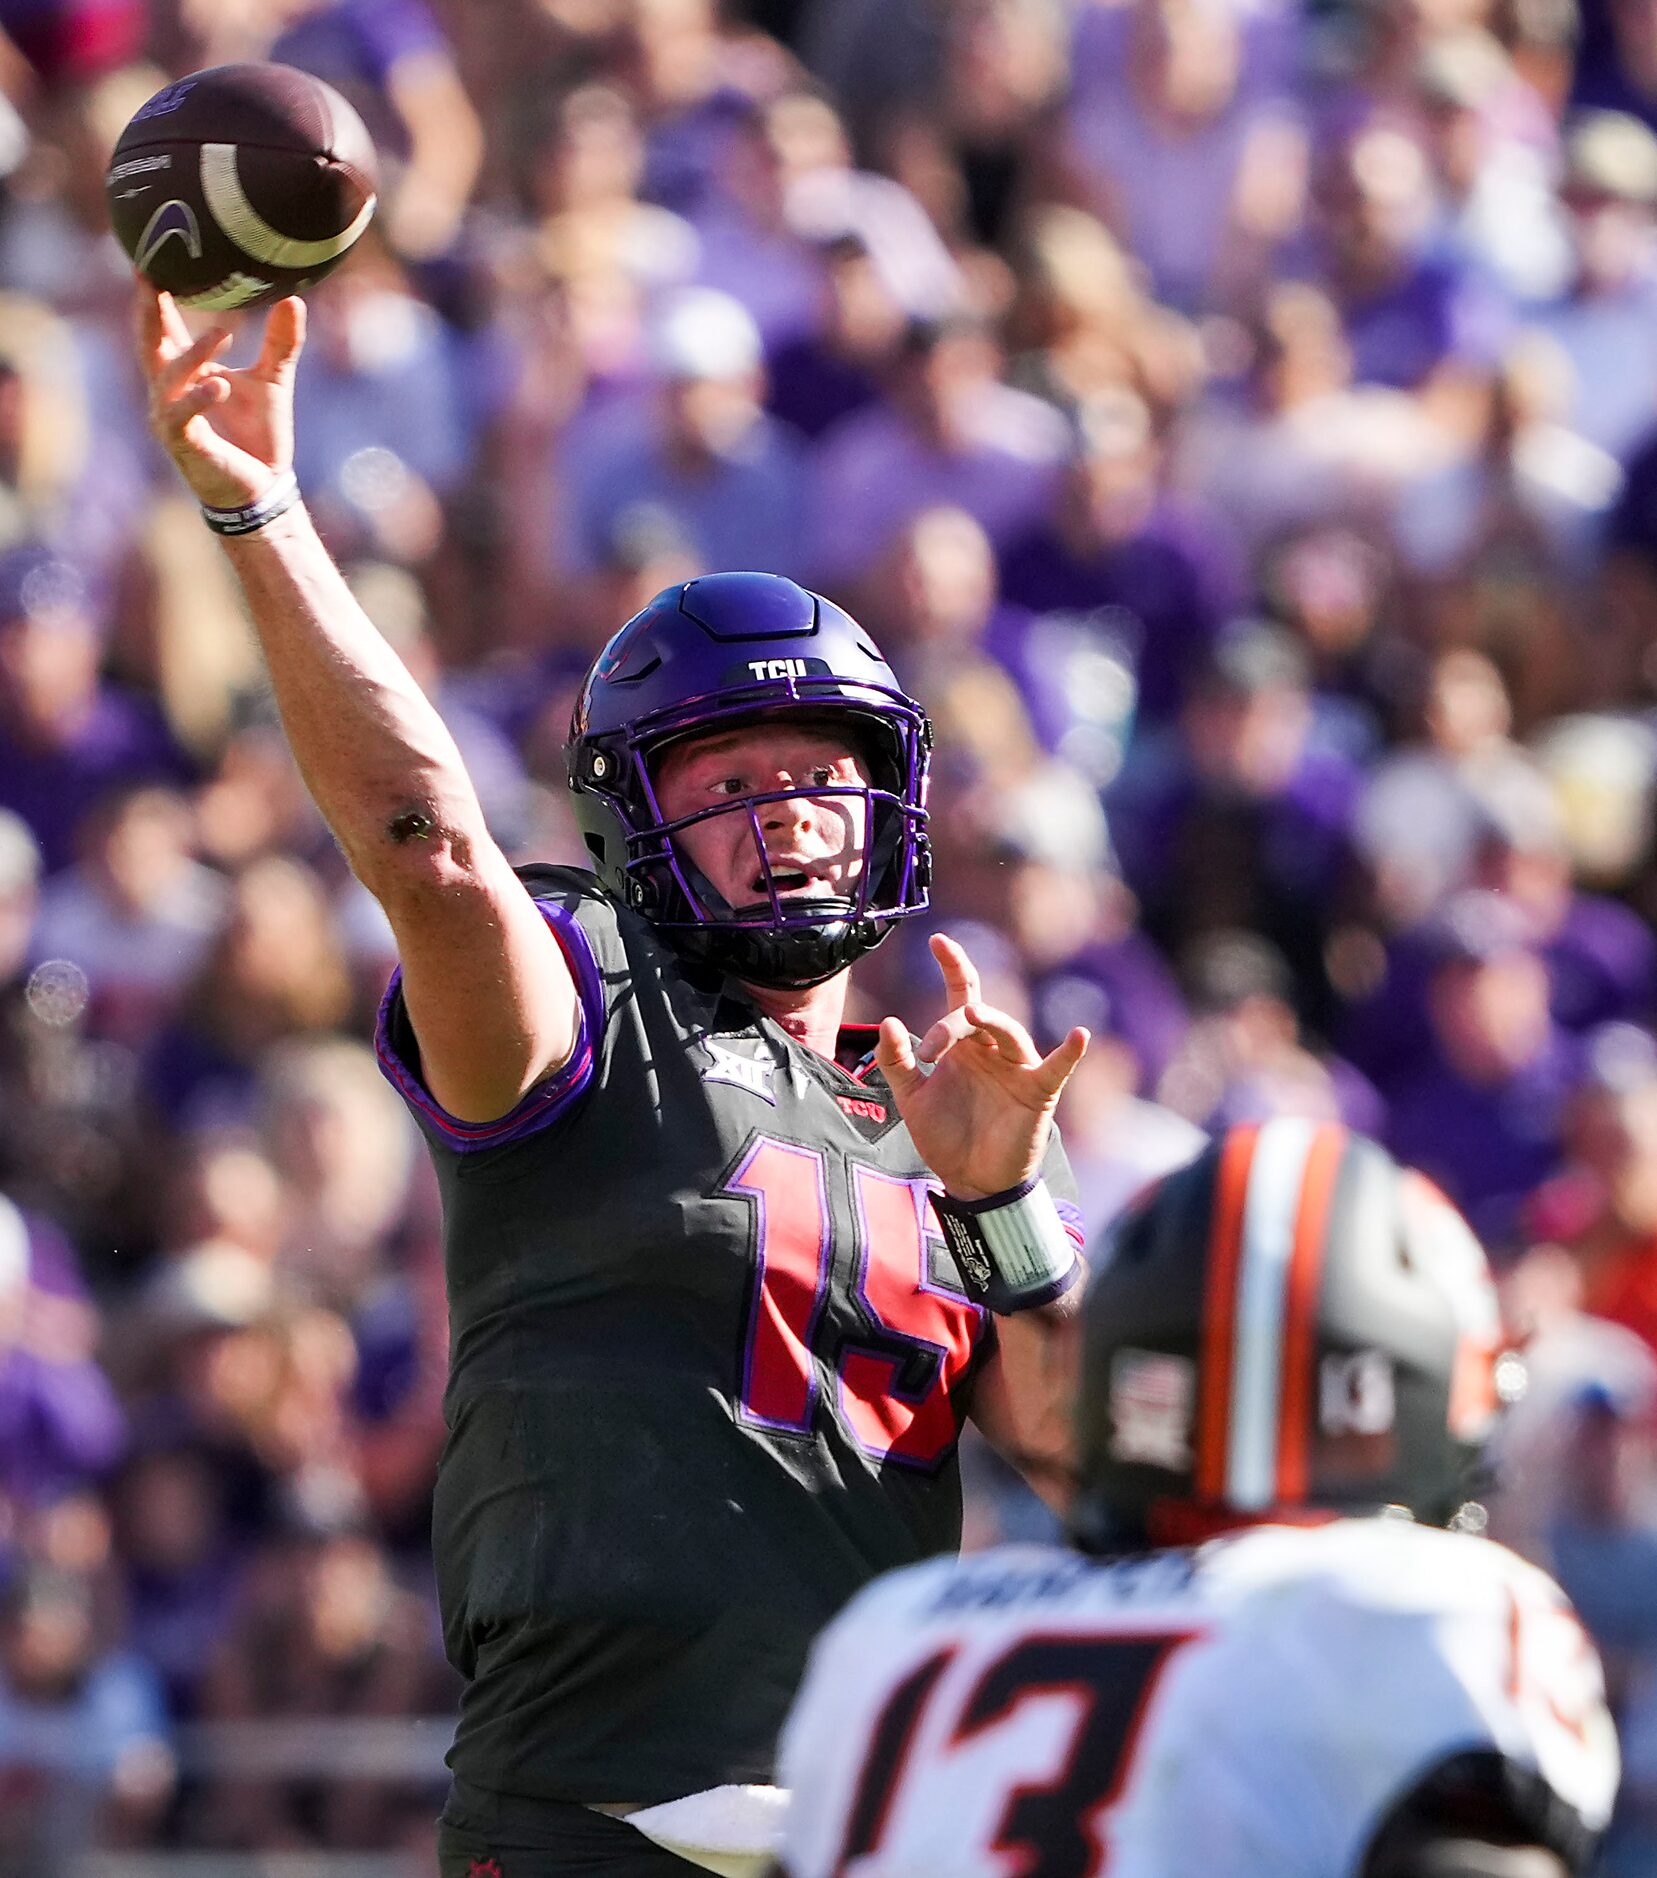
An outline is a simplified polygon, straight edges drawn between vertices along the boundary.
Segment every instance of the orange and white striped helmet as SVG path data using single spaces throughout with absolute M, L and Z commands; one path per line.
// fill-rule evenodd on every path
M 1082 1371 L 1077 1405 L 1078 1487 L 1071 1523 L 1081 1544 L 1177 1543 L 1235 1523 L 1401 1508 L 1427 1523 L 1450 1524 L 1475 1489 L 1479 1458 L 1496 1416 L 1501 1331 L 1497 1302 L 1483 1250 L 1456 1209 L 1424 1176 L 1401 1167 L 1380 1146 L 1335 1124 L 1282 1117 L 1226 1131 L 1199 1158 L 1140 1197 L 1097 1248 L 1084 1314 Z

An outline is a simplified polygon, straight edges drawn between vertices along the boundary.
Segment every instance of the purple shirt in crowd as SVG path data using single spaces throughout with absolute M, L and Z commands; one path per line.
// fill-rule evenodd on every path
M 0 806 L 18 814 L 29 826 L 41 848 L 47 871 L 54 871 L 75 859 L 74 836 L 83 816 L 102 797 L 119 786 L 152 781 L 183 785 L 192 779 L 192 766 L 168 731 L 159 713 L 149 701 L 103 686 L 79 728 L 62 747 L 47 751 L 22 750 L 0 733 Z
M 1558 1172 L 1562 1158 L 1560 1124 L 1563 1107 L 1578 1079 L 1578 1052 L 1572 1040 L 1555 1029 L 1532 1061 L 1499 1085 L 1473 1085 L 1433 1052 L 1397 1090 L 1391 1103 L 1386 1144 L 1399 1159 L 1426 1172 L 1459 1205 L 1493 1254 L 1512 1244 L 1522 1202 L 1542 1182 Z
M 1046 1049 L 1058 1043 L 1073 1025 L 1082 1024 L 1099 1034 L 1117 1037 L 1131 1048 L 1140 1065 L 1139 1092 L 1153 1091 L 1188 1028 L 1189 1016 L 1174 977 L 1153 944 L 1139 931 L 1131 930 L 1114 940 L 1090 944 L 1061 964 L 1034 977 L 1030 990 L 1036 1030 Z
M 1114 607 L 1123 609 L 1138 622 L 1139 648 L 1136 666 L 1139 711 L 1152 720 L 1167 721 L 1183 700 L 1188 679 L 1224 623 L 1239 612 L 1245 597 L 1242 564 L 1223 522 L 1164 501 L 1135 535 L 1090 557 L 1078 558 L 1055 528 L 1045 522 L 1013 543 L 1000 560 L 1004 597 L 1036 613 L 1087 612 Z
M 957 506 L 975 517 L 998 551 L 1037 526 L 1054 497 L 1069 439 L 1065 419 L 1038 399 L 1003 386 L 987 385 L 971 425 L 972 441 L 950 453 L 938 451 L 889 406 L 876 403 L 839 423 L 819 446 L 812 502 L 817 527 L 812 563 L 819 581 L 835 582 L 858 578 L 888 549 L 906 522 L 930 507 Z
M 1657 944 L 1643 921 L 1624 905 L 1600 896 L 1574 894 L 1559 931 L 1540 948 L 1550 975 L 1550 1008 L 1554 1022 L 1565 1032 L 1576 1036 L 1610 1020 L 1650 1025 L 1657 982 Z M 1403 934 L 1388 947 L 1385 974 L 1373 993 L 1344 1011 L 1337 1034 L 1339 1043 L 1379 1086 L 1388 1090 L 1407 1080 L 1432 1051 L 1432 1028 L 1428 1009 L 1429 987 L 1437 956 L 1430 936 L 1419 931 Z
M 448 58 L 448 46 L 436 18 L 420 0 L 337 0 L 296 20 L 273 44 L 268 58 L 308 71 L 341 91 L 363 115 L 377 143 L 402 154 L 407 152 L 408 136 L 387 102 L 387 83 L 394 68 L 406 58 L 433 54 Z
M 804 451 L 797 434 L 764 413 L 716 465 L 703 473 L 687 474 L 667 459 L 659 441 L 656 414 L 648 404 L 615 411 L 609 428 L 587 432 L 580 452 L 569 441 L 560 453 L 559 472 L 563 495 L 553 525 L 559 536 L 558 565 L 566 572 L 587 573 L 605 565 L 616 529 L 631 512 L 665 511 L 694 548 L 705 567 L 750 569 L 802 578 L 805 546 Z
M 49 1338 L 41 1348 L 0 1342 L 0 1495 L 23 1504 L 44 1504 L 104 1471 L 118 1458 L 125 1436 L 124 1416 L 108 1381 L 91 1357 L 53 1353 Z M 24 1270 L 7 1281 L 36 1295 L 48 1311 L 53 1303 L 83 1307 L 88 1299 L 69 1246 L 57 1229 L 38 1216 L 21 1214 L 10 1202 L 1 1200 L 0 1232 L 22 1230 L 27 1242 Z M 28 1312 L 28 1305 L 13 1294 L 0 1307 Z
M 773 415 L 797 428 L 807 438 L 815 442 L 841 420 L 875 403 L 880 389 L 870 374 L 840 359 L 818 339 L 804 338 L 778 348 L 768 356 L 766 406 Z
M 1495 290 L 1443 257 L 1424 258 L 1393 285 L 1365 299 L 1346 302 L 1342 311 L 1346 336 L 1352 351 L 1354 380 L 1409 390 L 1418 387 L 1433 371 L 1449 360 L 1464 360 L 1475 366 L 1493 366 L 1512 332 L 1512 314 Z

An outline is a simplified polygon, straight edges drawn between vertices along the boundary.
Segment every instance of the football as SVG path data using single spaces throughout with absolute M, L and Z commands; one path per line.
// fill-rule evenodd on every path
M 306 72 L 275 63 L 240 63 L 202 70 L 165 86 L 141 107 L 123 130 L 106 170 L 105 189 L 113 230 L 140 273 L 187 308 L 248 309 L 314 285 L 346 254 L 368 225 L 376 202 L 376 163 L 371 139 L 358 113 L 338 92 Z

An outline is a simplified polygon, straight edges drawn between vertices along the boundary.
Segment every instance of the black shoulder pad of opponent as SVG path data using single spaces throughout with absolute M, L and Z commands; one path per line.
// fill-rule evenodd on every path
M 1447 1758 L 1421 1779 L 1397 1802 L 1378 1828 L 1361 1868 L 1361 1878 L 1581 1878 L 1591 1863 L 1598 1838 L 1537 1772 L 1519 1766 L 1493 1750 L 1474 1750 Z

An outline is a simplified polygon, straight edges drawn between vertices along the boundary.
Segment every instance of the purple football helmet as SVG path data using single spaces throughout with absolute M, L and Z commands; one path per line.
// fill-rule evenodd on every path
M 780 576 L 739 571 L 705 576 L 665 590 L 616 633 L 598 657 L 579 694 L 566 751 L 575 811 L 599 878 L 614 896 L 652 922 L 681 958 L 772 987 L 801 987 L 825 981 L 879 942 L 894 921 L 926 907 L 930 868 L 925 803 L 931 732 L 924 710 L 907 696 L 861 627 L 842 608 Z M 803 793 L 797 788 L 731 798 L 670 823 L 662 815 L 655 788 L 659 760 L 668 746 L 682 738 L 780 717 L 822 720 L 840 732 L 863 759 L 870 783 L 812 788 L 810 796 L 861 798 L 865 844 L 862 870 L 849 895 L 784 899 L 767 859 L 758 810 Z M 764 896 L 751 905 L 730 906 L 695 867 L 675 838 L 686 826 L 728 813 L 746 814 L 753 834 Z

